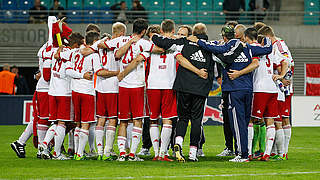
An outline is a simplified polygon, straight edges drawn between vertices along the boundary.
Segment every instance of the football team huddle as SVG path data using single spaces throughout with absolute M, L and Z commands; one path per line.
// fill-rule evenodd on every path
M 12 148 L 20 158 L 25 158 L 25 142 L 33 135 L 34 146 L 38 149 L 37 157 L 43 159 L 68 160 L 85 160 L 94 155 L 97 160 L 112 161 L 145 161 L 136 154 L 143 132 L 143 123 L 150 123 L 149 133 L 154 152 L 154 161 L 173 161 L 168 152 L 170 146 L 174 150 L 172 156 L 181 162 L 186 162 L 181 150 L 183 137 L 175 135 L 175 121 L 179 121 L 180 115 L 177 111 L 177 101 L 176 92 L 173 88 L 178 69 L 181 68 L 194 73 L 201 79 L 208 79 L 208 73 L 206 69 L 200 69 L 194 66 L 192 60 L 201 61 L 202 53 L 191 59 L 184 58 L 180 45 L 173 45 L 166 49 L 156 42 L 162 39 L 184 39 L 194 45 L 199 44 L 199 39 L 195 35 L 200 32 L 207 34 L 206 26 L 199 22 L 192 27 L 185 25 L 179 27 L 175 36 L 175 22 L 169 19 L 162 21 L 161 25 L 149 25 L 146 20 L 140 18 L 133 21 L 132 35 L 127 35 L 127 28 L 125 24 L 119 22 L 112 24 L 112 35 L 105 33 L 101 35 L 99 25 L 88 24 L 83 37 L 80 32 L 75 32 L 62 20 L 58 20 L 53 16 L 48 17 L 49 39 L 38 51 L 39 63 L 39 73 L 35 75 L 38 81 L 33 99 L 34 119 L 28 125 L 17 141 L 10 144 Z M 218 75 L 217 79 L 220 84 L 226 77 L 230 80 L 240 79 L 245 74 L 251 74 L 253 81 L 253 93 L 251 119 L 246 122 L 247 128 L 239 130 L 246 132 L 247 150 L 241 150 L 243 137 L 233 126 L 233 134 L 238 146 L 234 152 L 227 148 L 218 156 L 235 156 L 232 162 L 247 162 L 254 159 L 258 159 L 267 161 L 271 158 L 282 160 L 287 159 L 288 147 L 291 135 L 291 127 L 289 122 L 291 99 L 293 91 L 292 85 L 293 61 L 289 50 L 284 41 L 276 37 L 271 27 L 261 23 L 257 23 L 252 27 L 247 28 L 243 25 L 228 21 L 222 30 L 223 40 L 205 42 L 211 46 L 219 47 L 234 39 L 245 48 L 247 46 L 267 47 L 271 50 L 265 55 L 250 58 L 250 64 L 242 70 L 228 70 L 227 76 L 222 77 Z M 198 161 L 197 156 L 204 156 L 201 146 L 190 146 L 189 160 Z M 220 56 L 211 57 L 217 65 L 218 73 L 228 68 L 228 62 L 221 60 Z M 239 63 L 246 61 L 245 56 L 242 53 L 233 61 Z M 224 57 L 232 53 L 236 49 L 230 46 Z M 115 153 L 113 148 L 116 138 L 119 154 Z M 66 151 L 64 145 L 65 136 L 68 136 L 68 147 Z M 89 152 L 84 151 L 88 142 Z M 249 152 L 246 157 L 242 156 L 245 152 Z M 161 132 L 159 126 L 161 121 Z

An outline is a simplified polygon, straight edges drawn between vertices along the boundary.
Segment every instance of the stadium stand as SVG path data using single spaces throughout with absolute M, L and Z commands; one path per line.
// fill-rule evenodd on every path
M 149 1 L 149 6 L 146 7 L 147 10 L 151 10 L 151 6 L 154 11 L 150 13 L 149 14 L 149 19 L 150 23 L 157 24 L 155 23 L 160 23 L 164 17 L 164 13 L 163 11 L 164 5 L 162 0 L 153 0 Z
M 81 10 L 83 9 L 83 5 L 82 0 L 68 0 L 67 7 L 67 9 L 71 11 L 68 11 L 67 15 L 67 16 L 70 20 L 67 22 L 72 23 L 82 23 L 82 17 L 83 19 L 82 12 L 77 10 Z
M 306 13 L 304 16 L 304 24 L 310 25 L 314 25 L 319 24 L 319 19 L 320 1 L 318 0 L 305 0 L 304 3 L 304 9 Z
M 210 13 L 212 10 L 213 5 L 213 1 L 211 0 L 203 0 L 201 1 L 197 1 L 197 11 L 198 21 L 201 22 L 211 24 L 212 22 L 212 13 Z

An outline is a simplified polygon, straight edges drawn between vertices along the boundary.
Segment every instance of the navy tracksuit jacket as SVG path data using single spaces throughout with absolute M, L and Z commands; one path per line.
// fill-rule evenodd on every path
M 241 76 L 233 80 L 229 79 L 227 72 L 231 69 L 234 70 L 241 70 L 248 66 L 252 61 L 252 57 L 254 57 L 268 54 L 272 52 L 272 45 L 270 39 L 266 38 L 266 43 L 263 47 L 257 46 L 252 46 L 248 44 L 243 48 L 243 52 L 232 62 L 226 65 L 226 66 L 222 71 L 223 76 L 222 87 L 222 91 L 229 93 L 229 100 L 228 111 L 230 123 L 233 134 L 237 141 L 238 151 L 241 155 L 242 158 L 248 158 L 248 129 L 247 129 L 250 118 L 251 112 L 252 97 L 253 87 L 253 72 Z M 198 45 L 209 51 L 211 50 L 211 44 L 203 41 L 198 41 Z

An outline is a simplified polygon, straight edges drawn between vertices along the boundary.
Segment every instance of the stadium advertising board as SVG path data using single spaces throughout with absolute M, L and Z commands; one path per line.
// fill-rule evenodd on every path
M 26 100 L 24 101 L 23 110 L 23 124 L 28 124 L 33 118 L 33 104 L 31 100 Z
M 320 96 L 293 96 L 292 103 L 292 122 L 293 126 L 304 126 L 306 127 L 311 126 L 320 127 Z

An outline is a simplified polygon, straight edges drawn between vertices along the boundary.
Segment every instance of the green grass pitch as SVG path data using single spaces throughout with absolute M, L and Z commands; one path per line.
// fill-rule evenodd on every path
M 319 134 L 320 128 L 293 128 L 291 141 L 288 155 L 290 160 L 284 161 L 277 161 L 263 162 L 255 161 L 247 163 L 236 163 L 228 162 L 228 158 L 219 158 L 215 156 L 224 148 L 224 140 L 222 131 L 222 127 L 206 126 L 204 128 L 206 136 L 206 143 L 204 146 L 205 158 L 200 158 L 198 163 L 189 162 L 185 163 L 171 162 L 155 162 L 151 161 L 151 157 L 144 162 L 106 162 L 93 160 L 83 161 L 75 161 L 71 160 L 67 161 L 41 160 L 35 158 L 36 150 L 31 143 L 31 138 L 28 142 L 26 148 L 26 159 L 19 159 L 10 148 L 10 143 L 18 138 L 26 126 L 0 126 L 0 145 L 0 179 L 161 179 L 165 178 L 172 179 L 268 179 L 320 179 L 320 165 L 319 152 L 320 148 L 319 139 Z M 184 154 L 188 154 L 187 138 L 184 147 Z

